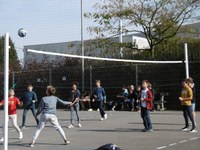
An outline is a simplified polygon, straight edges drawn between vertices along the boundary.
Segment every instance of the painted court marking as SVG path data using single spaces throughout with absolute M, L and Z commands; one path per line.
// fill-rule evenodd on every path
M 196 140 L 200 139 L 200 137 L 193 137 L 195 138 L 191 138 L 188 140 L 184 140 L 180 141 L 177 143 L 172 143 L 167 146 L 165 146 L 157 147 L 156 150 L 160 150 L 165 149 L 168 147 L 171 147 L 176 145 L 179 144 L 187 143 L 187 142 Z

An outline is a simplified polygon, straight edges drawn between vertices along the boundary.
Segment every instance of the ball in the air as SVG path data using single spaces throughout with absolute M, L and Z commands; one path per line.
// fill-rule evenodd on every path
M 18 35 L 21 37 L 25 37 L 27 33 L 27 31 L 25 29 L 21 28 L 18 30 Z

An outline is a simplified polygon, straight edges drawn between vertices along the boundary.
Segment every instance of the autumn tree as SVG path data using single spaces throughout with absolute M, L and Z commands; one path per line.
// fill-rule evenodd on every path
M 100 2 L 96 3 L 95 8 L 96 12 L 92 13 L 86 13 L 85 17 L 92 19 L 99 24 L 89 28 L 89 31 L 101 36 L 104 37 L 107 35 L 113 35 L 118 34 L 121 30 L 126 33 L 137 32 L 144 34 L 147 40 L 153 55 L 154 55 L 154 47 L 161 43 L 165 40 L 175 36 L 183 24 L 187 22 L 191 19 L 195 17 L 197 13 L 195 13 L 198 9 L 200 4 L 200 0 L 100 0 Z M 123 31 L 119 25 L 119 20 L 123 20 Z M 141 28 L 136 30 L 136 26 L 137 27 Z

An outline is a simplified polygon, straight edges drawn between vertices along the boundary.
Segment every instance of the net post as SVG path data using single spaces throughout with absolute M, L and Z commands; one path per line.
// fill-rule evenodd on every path
M 186 74 L 186 78 L 189 78 L 189 66 L 188 53 L 188 45 L 186 42 L 184 46 L 185 50 L 185 66 Z
M 4 44 L 4 150 L 8 150 L 8 100 L 9 84 L 9 33 L 5 33 Z
M 137 88 L 138 85 L 138 64 L 136 64 L 135 67 L 135 82 Z
M 80 0 L 81 10 L 81 51 L 83 57 L 85 52 L 84 51 L 84 47 L 83 32 L 83 0 Z M 85 85 L 84 87 L 85 81 L 84 83 L 85 77 L 84 78 L 85 72 L 85 63 L 84 56 L 82 59 L 82 93 L 84 91 Z
M 92 95 L 92 66 L 90 64 L 90 95 Z

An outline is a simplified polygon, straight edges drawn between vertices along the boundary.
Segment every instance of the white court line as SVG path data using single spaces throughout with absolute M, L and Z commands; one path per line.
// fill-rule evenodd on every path
M 184 141 L 179 141 L 179 143 L 185 143 L 189 141 L 187 140 L 182 140 Z
M 167 146 L 164 146 L 156 148 L 158 150 L 167 148 Z
M 173 144 L 169 144 L 169 146 L 174 146 L 178 144 L 176 143 L 171 143 Z
M 197 140 L 198 138 L 199 137 L 195 137 L 190 139 L 192 141 L 193 140 Z

